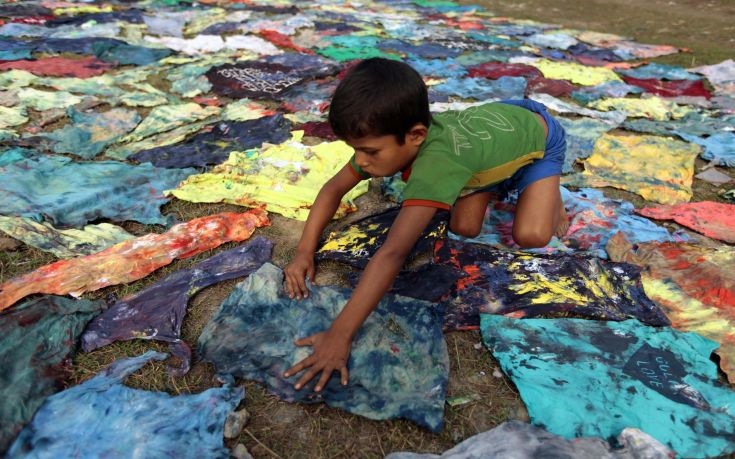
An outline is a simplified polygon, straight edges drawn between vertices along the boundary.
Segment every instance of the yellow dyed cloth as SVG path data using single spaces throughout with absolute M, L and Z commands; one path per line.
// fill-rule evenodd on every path
M 241 99 L 227 105 L 222 111 L 222 119 L 233 121 L 248 121 L 275 114 L 276 112 L 268 109 L 262 105 L 247 99 Z
M 300 220 L 306 220 L 310 208 L 323 184 L 344 166 L 353 154 L 353 149 L 342 141 L 326 142 L 311 147 L 300 143 L 304 131 L 295 131 L 291 140 L 278 145 L 241 152 L 232 152 L 227 161 L 213 168 L 211 172 L 190 176 L 174 190 L 169 190 L 164 193 L 191 202 L 225 202 L 250 207 L 264 206 L 269 211 Z M 346 195 L 336 213 L 337 219 L 356 209 L 353 200 L 368 190 L 368 181 L 362 181 Z
M 136 128 L 133 132 L 121 139 L 122 142 L 138 141 L 151 135 L 156 134 L 170 130 L 182 125 L 207 118 L 216 115 L 220 112 L 220 107 L 203 107 L 195 103 L 180 104 L 161 106 L 154 108 L 150 113 Z
M 634 248 L 619 232 L 608 243 L 606 248 L 611 260 L 633 263 L 645 268 L 642 272 L 642 281 L 647 295 L 665 310 L 674 327 L 683 331 L 693 331 L 722 345 L 716 352 L 721 359 L 719 363 L 731 382 L 735 382 L 735 276 L 735 248 L 724 245 L 710 247 L 685 243 L 637 243 Z
M 581 173 L 562 177 L 562 184 L 581 187 L 604 187 L 609 186 L 622 189 L 636 193 L 648 200 L 664 204 L 673 204 L 690 201 L 692 194 L 692 186 L 695 159 L 700 150 L 699 146 L 670 138 L 643 135 L 619 136 L 604 133 L 595 143 L 593 153 L 584 163 L 585 170 Z
M 683 117 L 692 111 L 689 107 L 680 106 L 673 102 L 659 97 L 654 96 L 646 98 L 608 98 L 599 100 L 588 104 L 589 107 L 603 111 L 610 111 L 612 110 L 625 111 L 629 117 L 647 118 L 658 121 L 666 121 L 672 119 L 678 119 Z
M 612 70 L 604 67 L 592 67 L 570 62 L 558 62 L 545 59 L 541 59 L 528 64 L 539 69 L 546 78 L 553 79 L 567 80 L 573 83 L 588 86 L 592 86 L 612 81 L 622 81 L 620 77 Z
M 81 6 L 74 6 L 58 8 L 54 9 L 53 12 L 55 16 L 70 15 L 77 15 L 82 14 L 95 13 L 112 12 L 113 10 L 112 6 L 104 6 L 85 5 Z

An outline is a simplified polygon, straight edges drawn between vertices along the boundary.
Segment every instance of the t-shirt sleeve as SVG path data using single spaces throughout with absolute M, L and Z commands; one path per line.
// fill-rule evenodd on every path
M 357 178 L 361 180 L 365 180 L 371 178 L 371 176 L 363 171 L 355 162 L 355 155 L 353 154 L 349 161 L 349 166 L 351 171 L 355 176 Z
M 424 151 L 413 163 L 410 175 L 403 193 L 403 206 L 419 205 L 444 209 L 449 209 L 456 201 L 465 185 L 472 176 L 472 172 L 464 166 L 453 161 L 444 153 L 434 153 Z

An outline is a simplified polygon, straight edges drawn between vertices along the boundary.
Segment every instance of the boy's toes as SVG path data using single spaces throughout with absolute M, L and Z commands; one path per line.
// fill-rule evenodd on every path
M 563 237 L 567 232 L 570 226 L 565 208 L 561 205 L 559 216 L 559 222 L 555 232 L 555 236 L 559 238 Z

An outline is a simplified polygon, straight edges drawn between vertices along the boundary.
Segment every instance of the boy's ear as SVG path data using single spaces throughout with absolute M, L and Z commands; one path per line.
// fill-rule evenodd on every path
M 428 129 L 423 123 L 418 123 L 411 127 L 406 135 L 406 142 L 416 145 L 420 145 L 426 138 L 428 133 Z

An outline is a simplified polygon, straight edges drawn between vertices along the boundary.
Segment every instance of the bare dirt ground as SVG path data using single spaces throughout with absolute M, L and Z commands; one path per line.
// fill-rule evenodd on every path
M 446 407 L 444 432 L 432 434 L 406 421 L 372 421 L 321 405 L 312 406 L 291 404 L 279 401 L 256 383 L 243 382 L 247 392 L 244 405 L 253 416 L 239 439 L 228 444 L 244 443 L 255 457 L 381 457 L 388 452 L 404 450 L 427 452 L 440 452 L 471 436 L 511 419 L 528 420 L 527 413 L 512 383 L 506 378 L 492 376 L 498 365 L 484 348 L 475 349 L 481 338 L 476 331 L 446 334 L 451 366 L 448 396 L 471 396 L 477 399 L 467 404 Z M 661 58 L 656 61 L 687 66 L 716 63 L 735 56 L 735 3 L 731 0 L 704 1 L 624 0 L 560 0 L 556 1 L 530 0 L 520 1 L 461 1 L 465 4 L 480 4 L 500 16 L 530 19 L 575 28 L 627 35 L 643 43 L 668 44 L 689 48 L 692 52 Z M 131 386 L 175 394 L 201 391 L 217 384 L 211 364 L 200 362 L 195 352 L 192 370 L 183 378 L 170 377 L 161 363 L 150 364 L 127 380 Z M 80 353 L 74 358 L 70 385 L 87 379 L 116 358 L 138 355 L 148 349 L 166 350 L 166 346 L 144 341 L 131 341 L 111 345 L 90 353 Z M 228 281 L 206 289 L 193 298 L 184 324 L 183 337 L 194 349 L 201 329 L 237 282 Z M 0 249 L 0 282 L 53 261 L 53 256 L 22 245 L 11 249 Z M 257 232 L 274 240 L 274 263 L 283 267 L 289 260 L 304 224 L 272 214 L 272 226 Z M 173 271 L 189 266 L 213 253 L 209 251 L 187 260 L 178 261 L 140 281 L 129 285 L 106 289 L 87 296 L 99 299 L 113 293 L 120 297 L 142 289 Z M 174 214 L 180 221 L 228 210 L 242 210 L 236 206 L 192 204 L 175 200 L 164 208 L 165 213 Z M 375 184 L 371 184 L 371 191 L 358 200 L 359 212 L 331 226 L 336 229 L 386 206 Z M 334 264 L 320 264 L 316 283 L 332 283 L 340 278 L 345 269 Z M 696 180 L 694 200 L 716 199 L 717 188 Z M 127 223 L 124 228 L 134 233 L 161 232 L 164 228 Z M 610 196 L 621 196 L 641 205 L 640 197 L 624 192 L 612 192 Z

